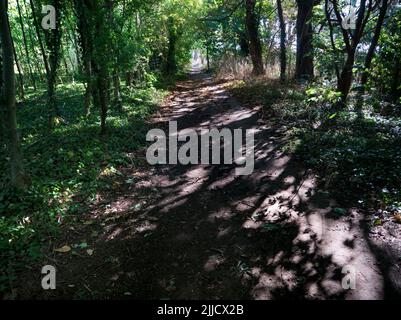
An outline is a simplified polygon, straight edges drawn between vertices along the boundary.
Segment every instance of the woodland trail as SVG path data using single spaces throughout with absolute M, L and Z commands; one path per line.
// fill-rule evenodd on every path
M 85 240 L 94 250 L 92 255 L 55 255 L 47 263 L 57 263 L 57 290 L 45 293 L 39 288 L 38 278 L 27 277 L 26 282 L 29 292 L 20 291 L 21 296 L 57 298 L 198 299 L 274 299 L 283 298 L 330 299 L 334 298 L 357 299 L 380 299 L 386 296 L 386 280 L 377 264 L 377 258 L 370 248 L 362 227 L 362 215 L 356 210 L 348 217 L 335 217 L 329 214 L 338 204 L 325 193 L 317 188 L 316 178 L 295 159 L 279 150 L 286 138 L 285 130 L 262 122 L 259 109 L 244 108 L 224 90 L 224 85 L 203 74 L 197 74 L 180 83 L 154 118 L 152 128 L 164 127 L 168 121 L 176 120 L 180 130 L 188 128 L 230 128 L 255 129 L 255 170 L 250 176 L 235 176 L 233 165 L 151 166 L 144 164 L 119 169 L 122 174 L 117 177 L 118 187 L 113 191 L 100 195 L 98 204 L 92 207 L 85 223 L 71 231 L 65 233 L 64 243 L 78 243 Z M 342 289 L 343 268 L 350 264 L 356 271 L 356 290 Z

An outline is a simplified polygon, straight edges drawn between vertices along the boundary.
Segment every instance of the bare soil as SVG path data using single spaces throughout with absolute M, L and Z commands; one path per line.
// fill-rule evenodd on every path
M 209 128 L 252 129 L 255 133 L 255 170 L 250 176 L 235 176 L 235 165 L 174 165 L 151 166 L 144 162 L 120 168 L 110 191 L 99 193 L 97 203 L 88 208 L 88 212 L 74 224 L 66 225 L 61 238 L 51 245 L 44 264 L 56 265 L 57 269 L 57 290 L 42 291 L 40 266 L 33 267 L 20 276 L 20 285 L 13 290 L 19 299 L 91 299 L 96 298 L 119 299 L 376 299 L 399 297 L 400 262 L 401 252 L 386 252 L 381 243 L 372 239 L 364 213 L 341 203 L 319 187 L 315 176 L 297 160 L 281 151 L 281 147 L 286 141 L 286 130 L 263 121 L 260 109 L 244 107 L 226 92 L 224 85 L 203 74 L 197 74 L 178 84 L 152 121 L 155 128 L 165 128 L 170 120 L 178 121 L 179 130 Z M 342 289 L 343 266 L 350 266 L 356 271 L 356 290 Z M 53 248 L 87 242 L 88 247 L 65 253 L 55 253 Z M 331 213 L 335 207 L 347 208 L 347 215 L 339 217 Z M 144 157 L 145 151 L 135 157 Z

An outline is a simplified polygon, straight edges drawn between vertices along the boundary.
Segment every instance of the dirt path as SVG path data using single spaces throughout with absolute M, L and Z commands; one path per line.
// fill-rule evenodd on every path
M 27 287 L 35 288 L 35 298 L 76 298 L 205 299 L 341 298 L 384 299 L 386 292 L 386 282 L 368 245 L 361 224 L 362 216 L 354 209 L 347 218 L 337 218 L 329 213 L 339 205 L 324 192 L 317 190 L 315 178 L 298 162 L 280 151 L 280 146 L 285 142 L 285 133 L 278 128 L 270 127 L 261 121 L 259 111 L 242 107 L 232 98 L 228 96 L 222 85 L 203 75 L 194 75 L 191 79 L 180 84 L 154 120 L 154 127 L 165 127 L 168 120 L 177 120 L 180 130 L 187 128 L 238 128 L 255 130 L 255 170 L 252 175 L 240 177 L 234 175 L 234 167 L 226 165 L 204 166 L 149 166 L 145 164 L 122 169 L 115 191 L 99 195 L 99 203 L 92 208 L 86 222 L 66 233 L 64 243 L 78 243 L 85 241 L 95 251 L 90 255 L 83 249 L 78 255 L 56 254 L 47 263 L 57 265 L 58 290 L 44 293 L 36 276 L 26 280 Z M 356 270 L 356 290 L 344 290 L 341 285 L 342 270 L 348 264 Z M 32 291 L 21 290 L 20 296 L 32 297 Z

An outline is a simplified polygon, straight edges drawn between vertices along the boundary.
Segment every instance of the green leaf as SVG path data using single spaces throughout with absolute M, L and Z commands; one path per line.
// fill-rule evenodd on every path
M 337 115 L 337 113 L 335 113 L 329 116 L 330 121 L 331 120 L 334 119 Z

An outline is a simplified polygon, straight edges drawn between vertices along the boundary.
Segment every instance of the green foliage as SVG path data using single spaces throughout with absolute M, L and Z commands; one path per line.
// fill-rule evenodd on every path
M 341 93 L 334 90 L 330 87 L 324 87 L 321 86 L 317 87 L 312 87 L 306 90 L 306 95 L 308 96 L 308 100 L 306 100 L 310 103 L 329 103 L 334 104 L 339 102 L 341 97 Z
M 401 104 L 401 9 L 393 13 L 392 17 L 386 25 L 380 37 L 380 49 L 373 63 L 373 68 L 369 72 L 373 75 L 370 79 L 370 88 L 379 88 L 378 93 L 380 98 L 386 97 Z
M 108 121 L 110 129 L 109 135 L 103 138 L 99 138 L 99 115 L 96 111 L 88 118 L 84 117 L 82 102 L 83 87 L 79 85 L 67 85 L 60 88 L 64 123 L 60 124 L 52 133 L 48 133 L 45 115 L 47 111 L 44 97 L 40 94 L 30 95 L 29 102 L 19 110 L 23 140 L 22 146 L 25 157 L 25 166 L 31 179 L 31 184 L 25 192 L 16 192 L 7 188 L 7 176 L 1 175 L 0 180 L 0 276 L 8 280 L 10 266 L 15 273 L 29 260 L 40 258 L 43 245 L 60 230 L 60 225 L 68 221 L 74 216 L 79 215 L 85 211 L 90 203 L 95 200 L 97 193 L 112 187 L 112 181 L 103 177 L 115 174 L 119 166 L 137 161 L 132 154 L 145 145 L 148 128 L 144 121 L 154 110 L 164 93 L 152 88 L 132 90 L 123 89 L 123 113 L 113 111 Z M 7 170 L 7 162 L 2 153 L 0 160 L 0 168 L 3 173 Z M 0 280 L 0 287 L 8 283 Z
M 332 112 L 332 105 L 338 100 L 338 93 L 325 86 L 310 86 L 303 95 L 303 88 L 279 84 L 275 82 L 236 82 L 231 88 L 231 92 L 244 103 L 252 105 L 262 105 L 269 122 L 277 122 L 290 129 L 289 138 L 283 150 L 292 154 L 301 159 L 310 167 L 316 170 L 323 185 L 334 192 L 347 193 L 346 196 L 375 194 L 380 200 L 390 204 L 401 200 L 400 186 L 401 168 L 401 138 L 397 129 L 400 125 L 395 118 L 392 126 L 382 124 L 380 116 L 372 110 L 372 116 L 360 118 L 356 113 L 345 110 L 338 112 Z M 336 119 L 336 125 L 321 126 L 328 119 Z

